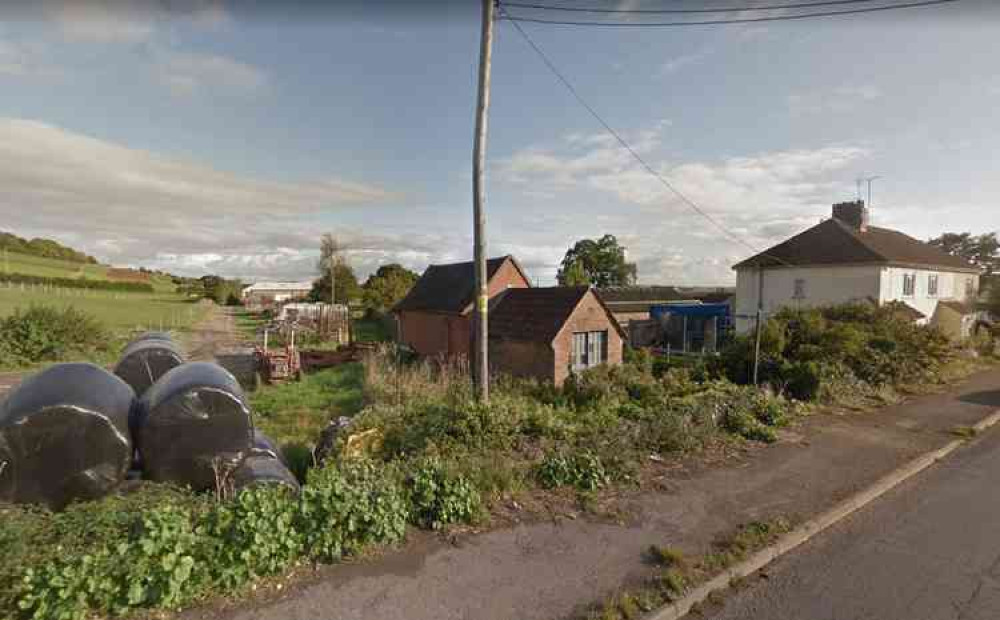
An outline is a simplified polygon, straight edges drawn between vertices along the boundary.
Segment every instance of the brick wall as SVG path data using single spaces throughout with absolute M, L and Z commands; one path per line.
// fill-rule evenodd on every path
M 398 312 L 400 335 L 400 341 L 408 345 L 421 355 L 431 356 L 448 354 L 449 332 L 448 318 L 461 318 L 460 316 L 437 313 L 410 311 Z
M 414 311 L 403 311 L 398 313 L 400 330 L 399 335 L 400 342 L 407 344 L 420 354 L 426 356 L 447 355 L 451 356 L 458 355 L 469 357 L 471 353 L 472 335 L 472 308 L 465 314 L 456 314 Z M 520 273 L 511 262 L 507 261 L 496 272 L 488 285 L 488 293 L 491 298 L 509 287 L 516 288 L 526 288 L 531 285 Z
M 608 334 L 608 352 L 607 363 L 614 365 L 621 364 L 623 356 L 623 341 L 607 314 L 592 292 L 583 298 L 567 322 L 552 343 L 554 354 L 554 367 L 553 380 L 556 385 L 561 385 L 569 374 L 571 360 L 573 333 L 578 332 L 597 331 L 606 330 Z
M 507 288 L 527 288 L 531 286 L 529 282 L 523 277 L 511 261 L 505 261 L 497 271 L 488 284 L 488 294 L 490 298 L 501 292 Z
M 519 377 L 534 377 L 541 380 L 554 381 L 554 355 L 551 346 L 541 343 L 494 339 L 490 338 L 489 351 L 490 366 L 493 371 Z

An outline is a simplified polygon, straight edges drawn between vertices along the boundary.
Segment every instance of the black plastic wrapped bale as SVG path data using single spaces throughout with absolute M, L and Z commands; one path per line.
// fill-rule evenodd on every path
M 161 377 L 174 368 L 184 363 L 184 355 L 179 346 L 169 339 L 157 338 L 136 339 L 125 348 L 119 361 L 113 372 L 131 386 L 139 399 Z
M 0 403 L 0 501 L 41 504 L 57 510 L 76 500 L 96 499 L 109 493 L 124 479 L 131 461 L 132 448 L 128 427 L 129 414 L 135 398 L 132 388 L 119 378 L 98 366 L 82 363 L 55 365 L 26 379 Z
M 217 364 L 205 362 L 194 362 L 181 365 L 169 371 L 152 386 L 138 403 L 133 414 L 134 435 L 146 479 L 188 485 L 196 490 L 215 489 L 218 474 L 224 474 L 236 467 L 251 450 L 253 434 L 250 412 L 239 384 L 231 374 Z
M 173 342 L 173 337 L 170 332 L 158 331 L 148 331 L 137 336 L 130 341 L 129 345 L 142 341 L 149 340 L 161 340 Z
M 284 462 L 284 458 L 280 450 L 275 442 L 261 431 L 255 429 L 253 433 L 252 450 L 252 454 L 259 455 L 269 456 L 280 461 Z
M 238 469 L 234 473 L 232 479 L 234 492 L 239 492 L 245 489 L 261 486 L 277 485 L 286 487 L 296 493 L 301 489 L 297 480 L 284 463 L 268 454 L 261 454 L 255 453 L 245 459 Z

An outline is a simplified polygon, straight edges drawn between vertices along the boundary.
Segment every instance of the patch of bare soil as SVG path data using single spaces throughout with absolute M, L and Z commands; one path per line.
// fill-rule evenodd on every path
M 251 347 L 252 343 L 246 341 L 236 328 L 233 312 L 230 308 L 222 307 L 210 302 L 206 302 L 210 307 L 205 317 L 193 327 L 192 331 L 184 339 L 184 344 L 192 361 L 213 361 L 219 356 L 245 350 Z

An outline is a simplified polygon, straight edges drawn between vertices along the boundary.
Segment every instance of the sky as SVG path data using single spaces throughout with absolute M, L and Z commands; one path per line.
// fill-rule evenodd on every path
M 251 280 L 313 278 L 321 233 L 333 233 L 346 248 L 346 258 L 362 279 L 388 261 L 421 271 L 428 265 L 472 258 L 472 153 L 479 45 L 479 6 L 475 0 L 411 2 L 272 3 L 235 0 L 37 1 L 0 4 L 0 230 L 58 239 L 114 265 L 143 266 L 186 275 L 212 273 Z M 736 281 L 731 265 L 829 216 L 831 203 L 855 199 L 857 177 L 872 176 L 872 222 L 925 239 L 947 232 L 985 232 L 1000 229 L 1000 74 L 996 70 L 1000 31 L 1000 8 L 988 0 L 966 0 L 938 6 L 823 19 L 676 28 L 591 28 L 525 23 L 521 26 L 588 102 L 649 165 L 729 232 L 723 233 L 644 170 L 560 84 L 508 21 L 496 24 L 487 165 L 487 234 L 489 255 L 514 254 L 538 285 L 552 285 L 561 256 L 578 239 L 615 234 L 644 284 L 728 285 Z M 551 0 L 547 4 L 642 9 L 747 6 L 763 0 L 568 2 Z M 602 16 L 507 8 L 512 15 L 601 20 Z

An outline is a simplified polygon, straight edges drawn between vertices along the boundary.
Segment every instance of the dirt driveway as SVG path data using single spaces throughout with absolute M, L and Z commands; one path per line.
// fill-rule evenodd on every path
M 221 355 L 231 354 L 235 351 L 247 350 L 252 345 L 238 332 L 235 322 L 234 313 L 232 309 L 211 304 L 205 317 L 193 327 L 191 332 L 183 336 L 181 340 L 191 361 L 211 361 Z

